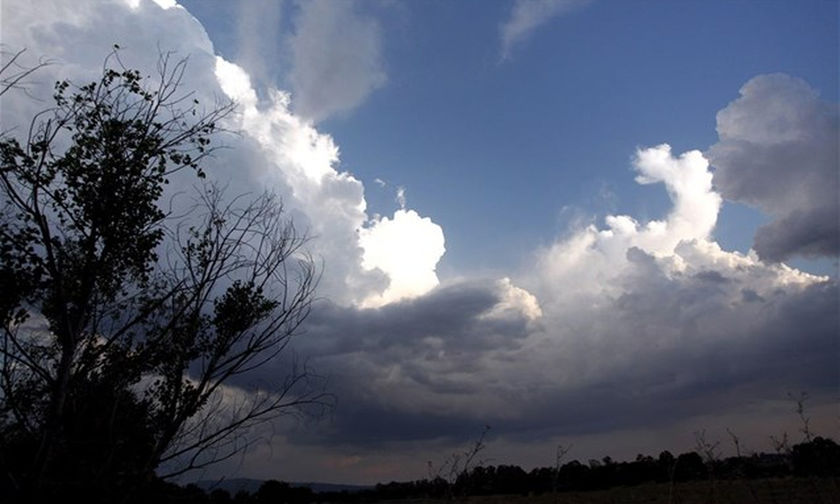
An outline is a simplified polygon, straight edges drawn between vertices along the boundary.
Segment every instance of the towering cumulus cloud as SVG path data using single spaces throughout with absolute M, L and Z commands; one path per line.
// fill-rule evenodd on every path
M 119 44 L 121 61 L 147 75 L 155 75 L 159 51 L 173 51 L 173 58 L 189 57 L 181 88 L 209 106 L 226 95 L 240 105 L 225 127 L 242 134 L 219 139 L 230 149 L 223 149 L 204 166 L 209 176 L 227 186 L 231 195 L 268 190 L 279 194 L 298 227 L 312 236 L 311 252 L 325 267 L 319 292 L 337 303 L 352 304 L 378 298 L 377 304 L 422 294 L 438 284 L 434 269 L 444 250 L 442 229 L 410 208 L 400 210 L 391 218 L 368 222 L 363 183 L 339 168 L 339 150 L 330 136 L 320 133 L 310 121 L 292 112 L 297 96 L 269 87 L 260 100 L 249 75 L 239 66 L 215 55 L 213 46 L 202 26 L 185 10 L 174 2 L 142 0 L 126 1 L 79 1 L 70 8 L 64 3 L 41 0 L 31 7 L 4 5 L 3 44 L 10 50 L 25 48 L 28 58 L 50 58 L 54 63 L 35 74 L 29 90 L 34 100 L 20 93 L 3 97 L 3 130 L 15 131 L 25 127 L 33 114 L 49 102 L 53 81 L 67 77 L 78 83 L 93 81 L 101 74 L 102 62 L 114 44 Z M 393 250 L 393 241 L 416 232 L 432 237 L 428 249 L 417 249 L 398 264 L 384 261 L 381 250 Z M 372 87 L 364 83 L 365 93 L 342 89 L 342 83 L 354 84 L 343 77 L 324 93 L 334 96 L 351 93 L 319 113 L 331 113 L 357 103 Z M 313 24 L 311 9 L 329 10 L 327 4 L 302 5 L 295 44 L 305 44 L 301 37 L 322 40 Z M 357 19 L 342 2 L 333 20 L 339 24 L 345 20 L 359 30 L 364 41 L 376 33 L 367 21 Z M 172 193 L 189 189 L 194 180 L 173 180 Z M 297 68 L 294 75 L 308 75 L 308 70 Z M 326 103 L 311 96 L 300 99 Z M 378 64 L 374 53 L 370 65 Z M 379 41 L 373 40 L 372 52 Z
M 783 74 L 755 76 L 740 89 L 740 97 L 717 114 L 717 128 L 720 141 L 709 149 L 709 157 L 715 169 L 714 183 L 725 198 L 755 206 L 773 217 L 772 221 L 759 229 L 755 237 L 754 248 L 763 259 L 781 261 L 795 255 L 816 256 L 837 256 L 840 252 L 840 174 L 838 156 L 839 117 L 837 104 L 824 102 L 805 81 Z
M 664 144 L 656 147 L 638 150 L 633 162 L 638 174 L 635 180 L 641 184 L 664 183 L 674 206 L 664 220 L 654 220 L 641 224 L 629 215 L 608 215 L 605 220 L 607 228 L 599 230 L 594 225 L 575 233 L 571 238 L 558 242 L 542 253 L 540 260 L 542 269 L 553 284 L 559 281 L 576 285 L 575 296 L 591 290 L 596 293 L 613 286 L 607 280 L 620 274 L 628 264 L 627 251 L 633 249 L 661 258 L 672 257 L 675 249 L 681 242 L 704 241 L 710 237 L 716 222 L 722 199 L 712 188 L 712 175 L 708 169 L 708 163 L 699 151 L 686 152 L 678 157 L 672 156 L 670 145 Z
M 312 226 L 312 232 L 318 237 L 317 250 L 326 259 L 328 292 L 333 301 L 353 301 L 369 307 L 424 294 L 439 284 L 434 269 L 445 251 L 442 228 L 413 210 L 398 209 L 392 218 L 377 218 L 368 223 L 362 184 L 349 174 L 336 171 L 333 166 L 338 162 L 338 149 L 329 136 L 320 134 L 310 125 L 289 111 L 290 94 L 274 90 L 269 104 L 261 109 L 247 74 L 237 66 L 218 57 L 216 73 L 223 90 L 240 104 L 237 124 L 255 140 L 271 161 L 270 168 L 261 175 L 266 181 L 290 186 L 294 200 L 298 202 Z M 370 289 L 375 285 L 372 270 L 386 275 L 385 292 Z

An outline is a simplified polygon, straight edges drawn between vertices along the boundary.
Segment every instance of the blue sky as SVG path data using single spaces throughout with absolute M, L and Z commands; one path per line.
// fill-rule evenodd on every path
M 557 16 L 536 28 L 512 49 L 509 59 L 500 62 L 499 27 L 510 13 L 511 3 L 478 1 L 389 3 L 367 2 L 356 7 L 379 21 L 382 65 L 388 80 L 355 109 L 320 123 L 319 129 L 332 134 L 342 151 L 342 168 L 358 176 L 368 188 L 367 197 L 372 211 L 385 214 L 393 211 L 395 186 L 405 186 L 410 203 L 444 227 L 448 249 L 440 264 L 441 271 L 508 268 L 523 260 L 522 253 L 549 242 L 577 216 L 602 217 L 607 210 L 651 218 L 660 217 L 668 208 L 667 196 L 658 187 L 640 187 L 632 181 L 630 159 L 636 147 L 668 142 L 678 151 L 707 148 L 716 141 L 715 113 L 737 97 L 737 90 L 755 74 L 783 72 L 805 79 L 827 99 L 837 100 L 837 5 L 832 2 L 591 2 Z M 725 206 L 715 235 L 726 247 L 746 252 L 752 243 L 751 234 L 763 216 L 732 201 Z M 222 54 L 235 58 L 239 50 L 232 16 L 220 16 L 220 2 L 183 2 L 202 21 Z M 272 72 L 277 85 L 284 86 L 282 35 L 260 41 L 268 46 L 261 49 L 276 58 Z M 286 8 L 278 21 L 289 24 L 294 8 Z M 833 269 L 829 263 L 807 265 L 823 273 Z M 392 185 L 376 191 L 375 177 Z M 235 16 L 236 7 L 223 6 Z
M 489 456 L 500 463 L 551 465 L 557 443 L 575 444 L 574 459 L 691 449 L 698 429 L 725 441 L 729 427 L 754 451 L 768 450 L 767 436 L 798 429 L 786 394 L 807 389 L 813 430 L 835 433 L 840 325 L 837 263 L 840 241 L 838 146 L 838 2 L 834 1 L 370 0 L 249 1 L 93 0 L 74 1 L 3 1 L 3 44 L 54 60 L 24 94 L 6 94 L 2 102 L 4 129 L 18 125 L 43 105 L 56 78 L 94 79 L 109 48 L 118 42 L 125 63 L 153 74 L 159 48 L 190 57 L 185 83 L 205 104 L 222 95 L 239 102 L 226 127 L 239 133 L 218 138 L 227 146 L 204 170 L 234 193 L 275 191 L 298 226 L 311 232 L 310 251 L 323 265 L 318 302 L 294 346 L 326 380 L 339 401 L 328 420 L 277 425 L 234 464 L 220 466 L 213 475 L 361 483 L 425 477 L 427 460 L 442 460 L 490 424 Z M 255 378 L 268 382 L 285 377 L 284 360 L 262 367 Z M 248 382 L 236 382 L 230 393 L 251 394 Z

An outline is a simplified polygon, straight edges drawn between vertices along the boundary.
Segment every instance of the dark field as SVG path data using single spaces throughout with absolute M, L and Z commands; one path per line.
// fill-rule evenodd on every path
M 707 482 L 698 481 L 678 483 L 672 486 L 666 483 L 652 483 L 629 487 L 619 487 L 606 490 L 581 492 L 568 492 L 527 496 L 515 495 L 477 496 L 453 500 L 473 504 L 523 504 L 527 503 L 544 504 L 746 504 L 754 503 L 767 504 L 831 504 L 840 503 L 840 481 L 836 478 L 779 478 L 777 479 L 716 481 L 713 487 Z M 380 502 L 421 504 L 453 501 L 429 499 L 405 499 Z

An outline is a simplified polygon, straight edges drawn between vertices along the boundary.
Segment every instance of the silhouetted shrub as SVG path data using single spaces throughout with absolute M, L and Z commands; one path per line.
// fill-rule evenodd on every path
M 682 453 L 677 459 L 674 475 L 674 481 L 684 481 L 700 479 L 704 478 L 707 471 L 704 463 L 700 455 L 695 452 Z
M 829 439 L 819 437 L 815 437 L 812 441 L 795 445 L 792 449 L 791 460 L 793 466 L 794 474 L 798 476 L 835 476 L 840 475 L 840 445 Z

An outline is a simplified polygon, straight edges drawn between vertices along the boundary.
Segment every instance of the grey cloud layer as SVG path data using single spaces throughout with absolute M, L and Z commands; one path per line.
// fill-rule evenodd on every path
M 756 206 L 773 217 L 773 221 L 760 228 L 755 237 L 754 248 L 763 259 L 781 261 L 796 255 L 814 256 L 837 256 L 840 252 L 840 163 L 838 159 L 839 123 L 837 104 L 824 102 L 805 81 L 782 74 L 755 76 L 740 89 L 741 96 L 717 114 L 717 128 L 720 139 L 708 152 L 711 163 L 716 169 L 713 182 L 724 198 Z
M 492 283 L 460 283 L 428 294 L 423 299 L 366 311 L 321 306 L 306 336 L 299 341 L 299 349 L 313 356 L 312 365 L 331 377 L 339 402 L 333 419 L 319 435 L 307 442 L 367 446 L 414 440 L 449 438 L 461 441 L 475 435 L 476 425 L 491 424 L 496 435 L 528 441 L 554 435 L 574 435 L 645 426 L 666 425 L 694 415 L 725 411 L 751 401 L 783 398 L 789 390 L 809 390 L 815 395 L 831 391 L 840 377 L 835 365 L 838 352 L 838 285 L 835 281 L 773 289 L 763 297 L 748 289 L 749 282 L 728 276 L 725 268 L 702 270 L 675 276 L 666 274 L 659 262 L 638 249 L 630 249 L 632 269 L 623 277 L 624 292 L 594 308 L 576 302 L 549 313 L 537 326 L 522 319 L 487 321 L 481 317 L 500 299 Z

